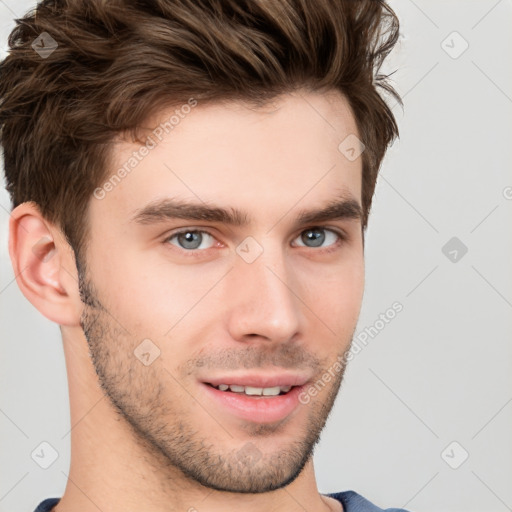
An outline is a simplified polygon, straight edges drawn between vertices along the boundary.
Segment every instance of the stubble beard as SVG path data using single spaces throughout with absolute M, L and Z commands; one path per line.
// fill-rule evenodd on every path
M 99 301 L 93 285 L 86 277 L 84 272 L 79 272 L 79 289 L 84 308 L 80 322 L 88 344 L 90 357 L 103 392 L 110 401 L 114 410 L 131 428 L 136 443 L 151 457 L 147 457 L 165 480 L 176 482 L 176 470 L 188 479 L 205 487 L 220 491 L 238 493 L 263 493 L 284 487 L 296 479 L 312 456 L 340 388 L 345 370 L 345 363 L 330 385 L 322 390 L 323 400 L 317 399 L 308 404 L 309 411 L 307 421 L 297 438 L 274 452 L 262 454 L 257 447 L 258 439 L 270 437 L 280 429 L 279 425 L 248 424 L 246 429 L 252 440 L 231 449 L 223 449 L 214 443 L 220 436 L 213 435 L 211 439 L 200 429 L 200 425 L 208 422 L 197 421 L 195 427 L 183 403 L 173 402 L 168 387 L 177 388 L 175 378 L 166 370 L 156 365 L 146 367 L 134 356 L 133 351 L 140 341 L 134 339 L 116 322 Z M 346 361 L 347 348 L 338 360 Z M 211 423 L 211 417 L 205 412 L 205 419 Z

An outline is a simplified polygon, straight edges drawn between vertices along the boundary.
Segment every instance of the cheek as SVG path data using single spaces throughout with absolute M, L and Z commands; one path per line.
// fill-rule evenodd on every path
M 230 264 L 220 261 L 216 264 L 200 265 L 172 265 L 158 257 L 150 257 L 125 251 L 122 257 L 117 257 L 111 252 L 102 259 L 96 258 L 103 263 L 95 269 L 93 279 L 98 289 L 98 293 L 110 313 L 130 332 L 135 336 L 162 338 L 169 330 L 179 323 L 178 329 L 195 318 L 216 320 L 211 315 L 218 305 L 214 297 L 216 293 L 208 294 L 208 290 L 215 288 L 218 294 L 223 287 L 216 286 L 229 269 Z M 304 328 L 321 329 L 327 335 L 336 333 L 336 340 L 351 336 L 360 311 L 364 285 L 364 258 L 358 250 L 350 250 L 343 254 L 339 262 L 324 263 L 301 260 L 291 261 L 294 277 L 290 283 L 291 288 L 296 291 L 301 300 L 297 305 L 309 319 L 309 325 Z M 186 317 L 187 321 L 180 323 Z
M 100 296 L 106 299 L 105 305 L 109 311 L 133 336 L 154 338 L 163 340 L 174 325 L 178 329 L 184 325 L 189 325 L 194 318 L 208 319 L 216 303 L 212 304 L 213 294 L 207 293 L 227 271 L 221 268 L 213 268 L 209 271 L 201 271 L 192 265 L 174 265 L 164 262 L 125 257 L 118 265 L 111 265 L 109 269 L 104 266 L 98 279 L 101 283 Z
M 313 280 L 308 288 L 309 292 L 306 303 L 311 309 L 330 329 L 331 333 L 336 333 L 336 339 L 351 337 L 359 316 L 364 289 L 364 262 L 353 262 L 341 265 L 336 269 L 331 269 L 323 279 L 319 276 L 318 280 Z

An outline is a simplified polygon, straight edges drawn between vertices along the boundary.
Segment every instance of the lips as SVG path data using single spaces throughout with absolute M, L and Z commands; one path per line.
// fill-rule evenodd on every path
M 217 406 L 226 414 L 251 422 L 268 424 L 282 421 L 293 414 L 300 405 L 298 397 L 308 380 L 308 376 L 301 374 L 284 372 L 277 374 L 236 374 L 217 376 L 202 380 L 202 386 L 210 402 Z

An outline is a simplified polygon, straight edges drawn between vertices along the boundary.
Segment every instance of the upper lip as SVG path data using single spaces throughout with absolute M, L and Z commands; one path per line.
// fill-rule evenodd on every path
M 220 376 L 214 376 L 202 379 L 202 382 L 210 384 L 214 386 L 218 386 L 222 384 L 229 385 L 236 385 L 263 388 L 291 386 L 301 386 L 308 382 L 309 378 L 307 375 L 294 372 L 264 373 L 258 373 L 245 374 L 233 373 Z

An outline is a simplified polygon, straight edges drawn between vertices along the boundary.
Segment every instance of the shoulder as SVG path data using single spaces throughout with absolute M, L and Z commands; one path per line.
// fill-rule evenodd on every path
M 53 507 L 60 501 L 60 498 L 50 498 L 43 500 L 37 507 L 34 512 L 50 512 Z
M 351 490 L 342 492 L 328 494 L 328 496 L 337 500 L 344 506 L 344 512 L 409 512 L 404 509 L 398 508 L 393 508 L 383 509 L 378 507 L 356 492 Z

